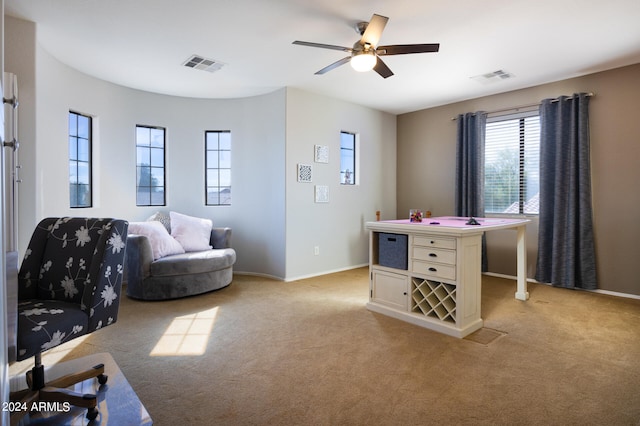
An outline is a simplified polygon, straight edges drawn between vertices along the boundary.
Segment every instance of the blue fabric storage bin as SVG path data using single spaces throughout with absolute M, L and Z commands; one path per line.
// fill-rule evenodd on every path
M 408 264 L 408 257 L 407 253 L 408 243 L 408 236 L 403 234 L 383 233 L 379 233 L 379 242 L 378 246 L 379 250 L 378 262 L 380 266 L 390 267 L 397 269 L 407 270 Z

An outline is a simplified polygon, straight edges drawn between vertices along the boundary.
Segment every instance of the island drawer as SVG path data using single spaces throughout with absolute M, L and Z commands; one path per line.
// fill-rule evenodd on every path
M 456 249 L 456 241 L 454 238 L 450 238 L 438 236 L 424 236 L 414 236 L 413 241 L 413 245 L 416 246 L 431 247 L 447 249 Z
M 436 278 L 448 280 L 456 280 L 456 267 L 453 265 L 447 265 L 421 261 L 412 261 L 412 272 L 430 276 Z
M 416 260 L 422 260 L 432 262 L 442 263 L 446 264 L 455 265 L 456 263 L 456 250 L 447 250 L 428 247 L 416 246 L 414 245 L 412 248 L 412 258 Z

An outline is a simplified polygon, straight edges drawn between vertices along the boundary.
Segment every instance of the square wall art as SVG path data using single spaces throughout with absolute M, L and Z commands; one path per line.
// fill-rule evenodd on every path
M 317 145 L 316 144 L 314 148 L 315 162 L 320 163 L 328 163 L 329 161 L 329 151 L 328 146 Z
M 315 188 L 315 202 L 318 203 L 328 203 L 329 201 L 329 187 L 325 185 L 316 185 Z
M 311 165 L 303 164 L 298 164 L 297 167 L 297 176 L 298 182 L 312 182 L 312 167 Z

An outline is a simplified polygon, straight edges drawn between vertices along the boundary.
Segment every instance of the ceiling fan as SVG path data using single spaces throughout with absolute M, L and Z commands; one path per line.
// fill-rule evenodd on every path
M 333 63 L 318 71 L 314 74 L 323 74 L 349 62 L 356 71 L 368 71 L 372 69 L 385 79 L 393 75 L 393 73 L 380 57 L 384 56 L 408 54 L 438 52 L 439 50 L 439 43 L 427 44 L 413 44 L 399 45 L 377 46 L 389 18 L 374 13 L 369 22 L 361 22 L 356 25 L 356 30 L 361 36 L 360 40 L 356 41 L 352 48 L 325 44 L 301 41 L 294 41 L 293 44 L 314 47 L 343 51 L 349 53 L 350 55 Z

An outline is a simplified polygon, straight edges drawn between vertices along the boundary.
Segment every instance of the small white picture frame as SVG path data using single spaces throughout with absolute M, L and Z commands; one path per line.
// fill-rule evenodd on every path
M 315 145 L 314 148 L 314 156 L 315 162 L 320 163 L 329 163 L 329 150 L 328 146 L 319 145 Z
M 312 182 L 312 166 L 307 164 L 298 164 L 297 167 L 297 176 L 298 182 L 300 182 L 307 183 Z
M 325 185 L 316 185 L 315 188 L 315 202 L 318 203 L 328 203 L 329 201 L 329 187 Z

